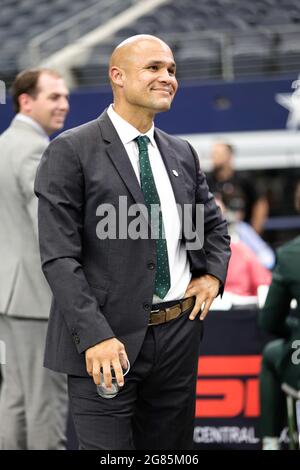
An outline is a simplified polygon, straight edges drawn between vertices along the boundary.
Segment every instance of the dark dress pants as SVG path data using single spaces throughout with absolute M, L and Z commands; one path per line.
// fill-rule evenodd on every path
M 192 308 L 179 318 L 163 324 L 149 327 L 139 354 L 129 373 L 125 377 L 125 385 L 114 398 L 106 399 L 98 396 L 92 377 L 68 376 L 68 385 L 71 408 L 80 449 L 109 450 L 189 450 L 193 448 L 193 438 L 195 407 L 195 395 L 200 341 L 203 333 L 203 323 L 198 317 L 193 321 L 189 320 L 188 316 Z

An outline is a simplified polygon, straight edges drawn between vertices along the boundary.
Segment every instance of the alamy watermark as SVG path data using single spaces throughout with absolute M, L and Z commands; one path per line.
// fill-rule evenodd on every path
M 0 365 L 5 365 L 6 363 L 6 345 L 4 341 L 2 340 L 0 340 Z
M 132 204 L 128 206 L 127 201 L 127 196 L 119 196 L 118 207 L 113 204 L 107 203 L 101 204 L 97 207 L 96 214 L 100 219 L 96 227 L 96 235 L 100 240 L 109 239 L 113 240 L 118 239 L 129 239 L 133 240 L 142 239 L 154 239 L 165 238 L 165 232 L 160 233 L 160 229 L 162 217 L 161 209 L 159 204 L 152 204 L 148 207 L 143 204 Z M 180 222 L 181 229 L 179 239 L 184 238 L 187 250 L 198 250 L 202 248 L 204 243 L 204 204 L 197 204 L 194 206 L 191 204 L 185 204 L 181 206 L 177 204 L 177 210 Z
M 4 81 L 0 80 L 0 104 L 6 104 L 6 86 Z

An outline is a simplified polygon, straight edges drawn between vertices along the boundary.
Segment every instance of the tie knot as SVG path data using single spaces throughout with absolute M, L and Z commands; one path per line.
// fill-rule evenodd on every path
M 148 142 L 149 144 L 150 140 L 148 136 L 144 135 L 141 135 L 134 139 L 137 143 L 139 148 L 139 151 L 146 150 L 147 150 Z

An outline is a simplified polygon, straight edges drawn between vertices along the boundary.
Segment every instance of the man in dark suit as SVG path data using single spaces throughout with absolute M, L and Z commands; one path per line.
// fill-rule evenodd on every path
M 39 198 L 39 231 L 43 270 L 54 294 L 50 317 L 45 356 L 45 367 L 68 373 L 71 406 L 81 449 L 188 449 L 192 447 L 195 398 L 199 342 L 202 334 L 203 320 L 214 298 L 222 291 L 230 252 L 226 224 L 209 191 L 196 154 L 188 143 L 154 128 L 153 121 L 155 114 L 169 109 L 177 89 L 176 68 L 171 50 L 164 42 L 154 36 L 140 35 L 128 39 L 119 45 L 112 54 L 109 71 L 115 102 L 97 119 L 63 134 L 52 142 L 43 157 L 36 180 L 36 193 Z M 189 207 L 194 228 L 197 224 L 197 204 L 203 204 L 204 221 L 195 237 L 198 243 L 190 243 L 179 214 Z M 108 400 L 97 395 L 96 384 L 100 384 L 100 368 L 103 372 L 105 387 L 110 388 L 113 371 L 121 388 L 117 396 Z M 122 371 L 129 360 L 132 367 L 124 378 Z M 200 243 L 204 231 L 204 244 Z

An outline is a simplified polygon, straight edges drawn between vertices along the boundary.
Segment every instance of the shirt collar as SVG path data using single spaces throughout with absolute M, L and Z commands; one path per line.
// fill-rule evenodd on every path
M 30 117 L 21 113 L 18 113 L 15 118 L 16 119 L 19 121 L 25 122 L 34 128 L 49 142 L 49 137 L 45 131 L 39 123 Z
M 118 114 L 116 112 L 111 104 L 108 109 L 107 113 L 119 136 L 121 141 L 124 145 L 129 143 L 141 134 L 141 132 L 129 123 Z M 154 122 L 151 127 L 146 133 L 142 134 L 148 137 L 152 145 L 156 148 L 156 143 L 154 137 Z

